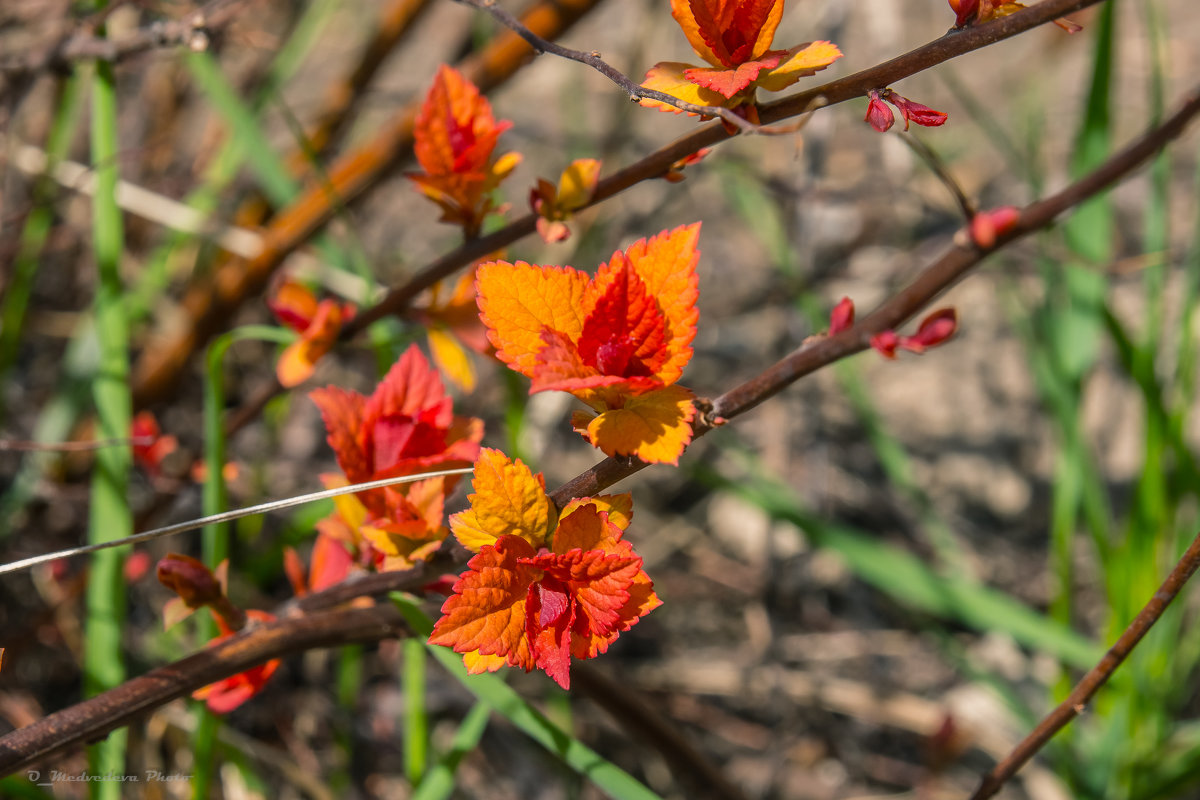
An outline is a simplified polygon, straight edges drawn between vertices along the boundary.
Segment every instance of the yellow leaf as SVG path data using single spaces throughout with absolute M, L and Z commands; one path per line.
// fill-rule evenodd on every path
M 457 540 L 465 547 L 476 552 L 506 535 L 518 536 L 537 549 L 543 545 L 556 517 L 553 507 L 545 493 L 544 479 L 541 474 L 536 475 L 520 460 L 511 461 L 500 451 L 484 447 L 475 463 L 473 479 L 473 494 L 469 495 L 470 508 L 451 517 L 450 526 Z
M 691 422 L 695 413 L 690 390 L 676 384 L 644 394 L 629 398 L 624 407 L 610 410 L 599 415 L 587 425 L 586 435 L 593 444 L 609 456 L 623 456 L 634 455 L 649 463 L 678 463 L 678 458 L 692 438 Z
M 684 70 L 695 68 L 694 65 L 680 62 L 661 62 L 650 69 L 646 74 L 646 78 L 641 85 L 644 88 L 662 92 L 683 101 L 702 106 L 725 106 L 730 102 L 719 93 L 699 86 L 687 80 L 684 76 Z M 685 113 L 679 109 L 656 100 L 642 99 L 641 105 L 675 113 Z M 691 111 L 686 113 L 695 116 Z
M 540 267 L 517 261 L 516 265 L 501 261 L 482 264 L 477 273 L 478 300 L 482 319 L 489 329 L 489 337 L 497 351 L 497 357 L 514 369 L 529 377 L 534 375 L 537 354 L 543 347 L 541 332 L 546 326 L 577 340 L 583 327 L 582 301 L 589 282 L 589 275 L 569 267 Z
M 475 650 L 463 654 L 464 665 L 469 674 L 480 674 L 484 672 L 494 672 L 507 664 L 507 658 L 497 655 L 484 655 Z
M 757 85 L 768 91 L 779 91 L 792 85 L 802 77 L 810 76 L 827 67 L 843 55 L 837 46 L 827 41 L 817 41 L 790 49 L 788 57 L 774 69 L 760 75 Z
M 562 211 L 573 211 L 587 204 L 595 191 L 601 165 L 598 159 L 576 159 L 563 172 L 559 183 L 557 205 Z
M 470 358 L 457 339 L 441 326 L 427 328 L 427 337 L 433 359 L 441 373 L 450 381 L 466 393 L 472 392 L 476 384 L 476 374 Z

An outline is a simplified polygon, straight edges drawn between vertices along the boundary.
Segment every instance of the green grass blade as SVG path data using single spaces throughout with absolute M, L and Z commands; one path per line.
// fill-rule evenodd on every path
M 33 206 L 23 227 L 19 242 L 19 248 L 8 275 L 3 294 L 3 304 L 0 310 L 0 382 L 14 363 L 21 336 L 24 318 L 39 260 L 55 218 L 55 210 L 52 202 L 56 189 L 53 179 L 46 176 L 38 179 L 33 192 Z M 78 123 L 83 83 L 76 74 L 62 80 L 56 110 L 46 144 L 47 168 L 48 173 L 64 158 Z
M 526 734 L 610 796 L 619 800 L 656 800 L 658 796 L 627 773 L 552 723 L 540 712 L 531 706 L 497 676 L 491 674 L 469 675 L 462 663 L 462 658 L 446 647 L 429 646 L 429 650 L 442 665 L 482 702 L 488 704 Z M 427 640 L 432 631 L 432 622 L 411 597 L 393 593 L 392 598 L 417 636 Z
M 187 62 L 193 76 L 202 90 L 231 128 L 233 135 L 251 156 L 249 162 L 265 195 L 272 204 L 279 207 L 289 204 L 301 194 L 301 184 L 291 173 L 283 158 L 274 150 L 263 131 L 263 126 L 254 109 L 239 97 L 222 72 L 216 59 L 209 53 L 191 53 Z M 316 249 L 330 263 L 340 269 L 351 271 L 369 281 L 372 271 L 361 246 L 339 247 L 324 233 L 315 238 Z M 319 176 L 324 179 L 318 164 L 314 165 Z M 351 298 L 366 303 L 369 298 Z
M 233 138 L 250 154 L 248 165 L 254 173 L 267 198 L 274 204 L 283 205 L 300 192 L 299 182 L 290 174 L 279 158 L 267 156 L 275 152 L 266 137 L 257 115 L 240 98 L 225 77 L 216 58 L 208 52 L 188 53 L 186 63 L 194 80 L 222 117 L 230 126 Z
M 207 516 L 224 512 L 229 504 L 223 473 L 226 456 L 226 443 L 222 415 L 225 403 L 223 364 L 225 355 L 236 337 L 226 333 L 213 341 L 206 354 L 206 377 L 204 385 L 204 453 L 206 473 L 202 491 L 202 513 Z M 220 717 L 209 711 L 205 705 L 199 703 L 194 706 L 198 719 L 193 742 L 194 769 L 191 785 L 192 796 L 200 800 L 211 795 L 214 782 L 215 758 L 221 723 Z M 229 556 L 229 524 L 216 524 L 204 527 L 201 537 L 203 559 L 210 568 L 215 568 Z M 218 632 L 209 614 L 199 614 L 196 618 L 201 640 L 209 640 Z
M 476 748 L 488 724 L 492 709 L 484 702 L 478 701 L 471 709 L 460 725 L 448 751 L 437 762 L 411 796 L 411 800 L 444 800 L 449 797 L 455 786 L 455 772 L 463 757 Z
M 887 479 L 917 512 L 923 534 L 937 555 L 941 567 L 965 578 L 972 577 L 970 563 L 956 534 L 937 514 L 931 499 L 914 478 L 915 472 L 903 444 L 888 431 L 874 404 L 854 362 L 843 360 L 834 365 L 835 373 L 866 432 Z
M 123 219 L 116 200 L 118 136 L 116 83 L 111 63 L 97 62 L 93 76 L 91 144 L 96 183 L 93 211 L 93 244 L 98 273 L 95 314 L 101 365 L 92 385 L 97 415 L 97 437 L 104 439 L 123 439 L 129 435 L 131 424 L 131 399 L 129 387 L 129 334 L 124 308 L 120 268 L 124 245 Z M 126 675 L 120 642 L 125 622 L 126 600 L 122 569 L 126 548 L 113 548 L 93 556 L 87 585 L 84 666 L 84 693 L 91 697 L 121 683 Z M 132 459 L 129 445 L 105 447 L 96 453 L 89 511 L 89 543 L 98 543 L 132 534 L 133 516 L 126 500 Z M 123 729 L 111 733 L 105 741 L 89 747 L 89 767 L 94 774 L 124 774 L 127 732 Z M 96 782 L 89 784 L 93 798 L 119 798 L 121 782 Z
M 1117 0 L 1111 0 L 1101 6 L 1095 28 L 1095 46 L 1091 84 L 1080 130 L 1077 135 L 1071 166 L 1073 175 L 1077 177 L 1091 170 L 1107 156 L 1111 143 L 1111 100 L 1115 55 L 1115 40 Z M 1094 264 L 1105 264 L 1112 259 L 1112 238 L 1115 227 L 1110 194 L 1104 193 L 1082 203 L 1065 223 L 1064 230 L 1068 244 L 1075 253 Z
M 423 642 L 417 639 L 404 639 L 403 646 L 404 737 L 405 774 L 413 787 L 422 784 L 428 760 L 428 723 L 426 705 L 426 652 Z

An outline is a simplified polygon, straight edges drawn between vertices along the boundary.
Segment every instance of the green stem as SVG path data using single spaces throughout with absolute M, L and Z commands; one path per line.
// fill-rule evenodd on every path
M 116 84 L 111 64 L 98 62 L 94 73 L 91 136 L 92 160 L 97 180 L 93 212 L 93 243 L 98 275 L 95 305 L 100 367 L 92 386 L 97 415 L 97 437 L 103 440 L 127 438 L 131 425 L 131 400 L 129 388 L 129 334 L 124 309 L 120 265 L 123 249 L 123 221 L 115 196 L 118 177 Z M 113 548 L 96 554 L 92 561 L 86 596 L 87 613 L 84 654 L 84 692 L 90 697 L 121 683 L 126 675 L 121 648 L 126 602 L 122 571 L 126 548 Z M 100 449 L 96 456 L 89 512 L 89 543 L 98 543 L 132 534 L 133 520 L 126 499 L 132 457 L 127 444 Z M 123 729 L 110 734 L 107 739 L 89 748 L 89 767 L 93 774 L 124 775 L 127 731 Z M 89 783 L 92 798 L 119 798 L 121 781 L 95 781 Z

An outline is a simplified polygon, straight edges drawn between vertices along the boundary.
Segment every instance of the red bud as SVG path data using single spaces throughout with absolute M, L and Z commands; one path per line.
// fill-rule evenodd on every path
M 170 553 L 158 562 L 156 573 L 159 581 L 179 596 L 189 608 L 194 609 L 217 602 L 223 597 L 223 590 L 215 575 L 199 560 L 182 554 Z
M 1014 227 L 1019 219 L 1020 213 L 1017 208 L 1010 206 L 1005 206 L 976 214 L 972 219 L 969 226 L 969 231 L 971 238 L 977 246 L 983 249 L 991 249 L 995 244 L 997 237 L 1006 233 Z
M 870 100 L 865 120 L 876 130 L 882 133 L 888 131 L 894 123 L 895 119 L 893 112 L 882 100 L 877 90 L 872 90 L 869 94 Z
M 916 334 L 910 337 L 903 337 L 899 345 L 913 352 L 922 352 L 926 349 L 940 345 L 953 336 L 957 329 L 957 312 L 954 307 L 938 309 L 923 319 Z
M 898 335 L 892 330 L 887 330 L 871 337 L 870 342 L 871 347 L 878 351 L 880 354 L 889 359 L 896 359 L 896 350 L 900 342 Z
M 849 328 L 853 325 L 855 316 L 855 308 L 852 300 L 847 297 L 843 297 L 841 301 L 835 306 L 831 313 L 829 332 L 830 335 L 835 335 Z

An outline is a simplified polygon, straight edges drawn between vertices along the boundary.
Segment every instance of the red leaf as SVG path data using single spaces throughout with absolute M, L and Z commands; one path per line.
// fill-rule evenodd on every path
M 312 390 L 308 396 L 319 407 L 327 432 L 327 442 L 333 450 L 340 468 L 352 483 L 367 480 L 372 472 L 367 456 L 359 444 L 359 434 L 362 428 L 363 414 L 366 398 L 355 392 L 344 390 L 335 386 Z
M 719 93 L 727 99 L 731 99 L 737 94 L 753 84 L 763 70 L 774 69 L 780 63 L 781 55 L 777 53 L 758 60 L 742 63 L 731 69 L 693 68 L 685 70 L 684 75 L 686 79 L 699 86 Z
M 661 367 L 669 355 L 666 346 L 666 321 L 655 299 L 649 295 L 645 284 L 628 261 L 623 261 L 621 268 L 599 297 L 585 320 L 578 344 L 579 355 L 584 364 L 593 367 L 601 374 L 624 377 L 650 377 Z
M 910 122 L 927 127 L 935 127 L 943 125 L 949 116 L 943 112 L 937 111 L 922 104 L 910 100 L 888 89 L 885 93 L 886 98 L 899 109 L 905 121 L 905 130 L 908 130 Z
M 527 669 L 533 669 L 534 661 L 525 638 L 526 596 L 537 575 L 535 570 L 518 562 L 520 558 L 532 556 L 535 552 L 529 543 L 517 536 L 504 536 L 494 545 L 485 545 L 468 563 L 468 569 L 455 584 L 454 593 L 442 606 L 442 616 L 435 625 L 429 640 L 431 644 L 448 646 L 460 653 L 476 651 L 484 655 L 501 655 L 507 657 L 510 664 Z

